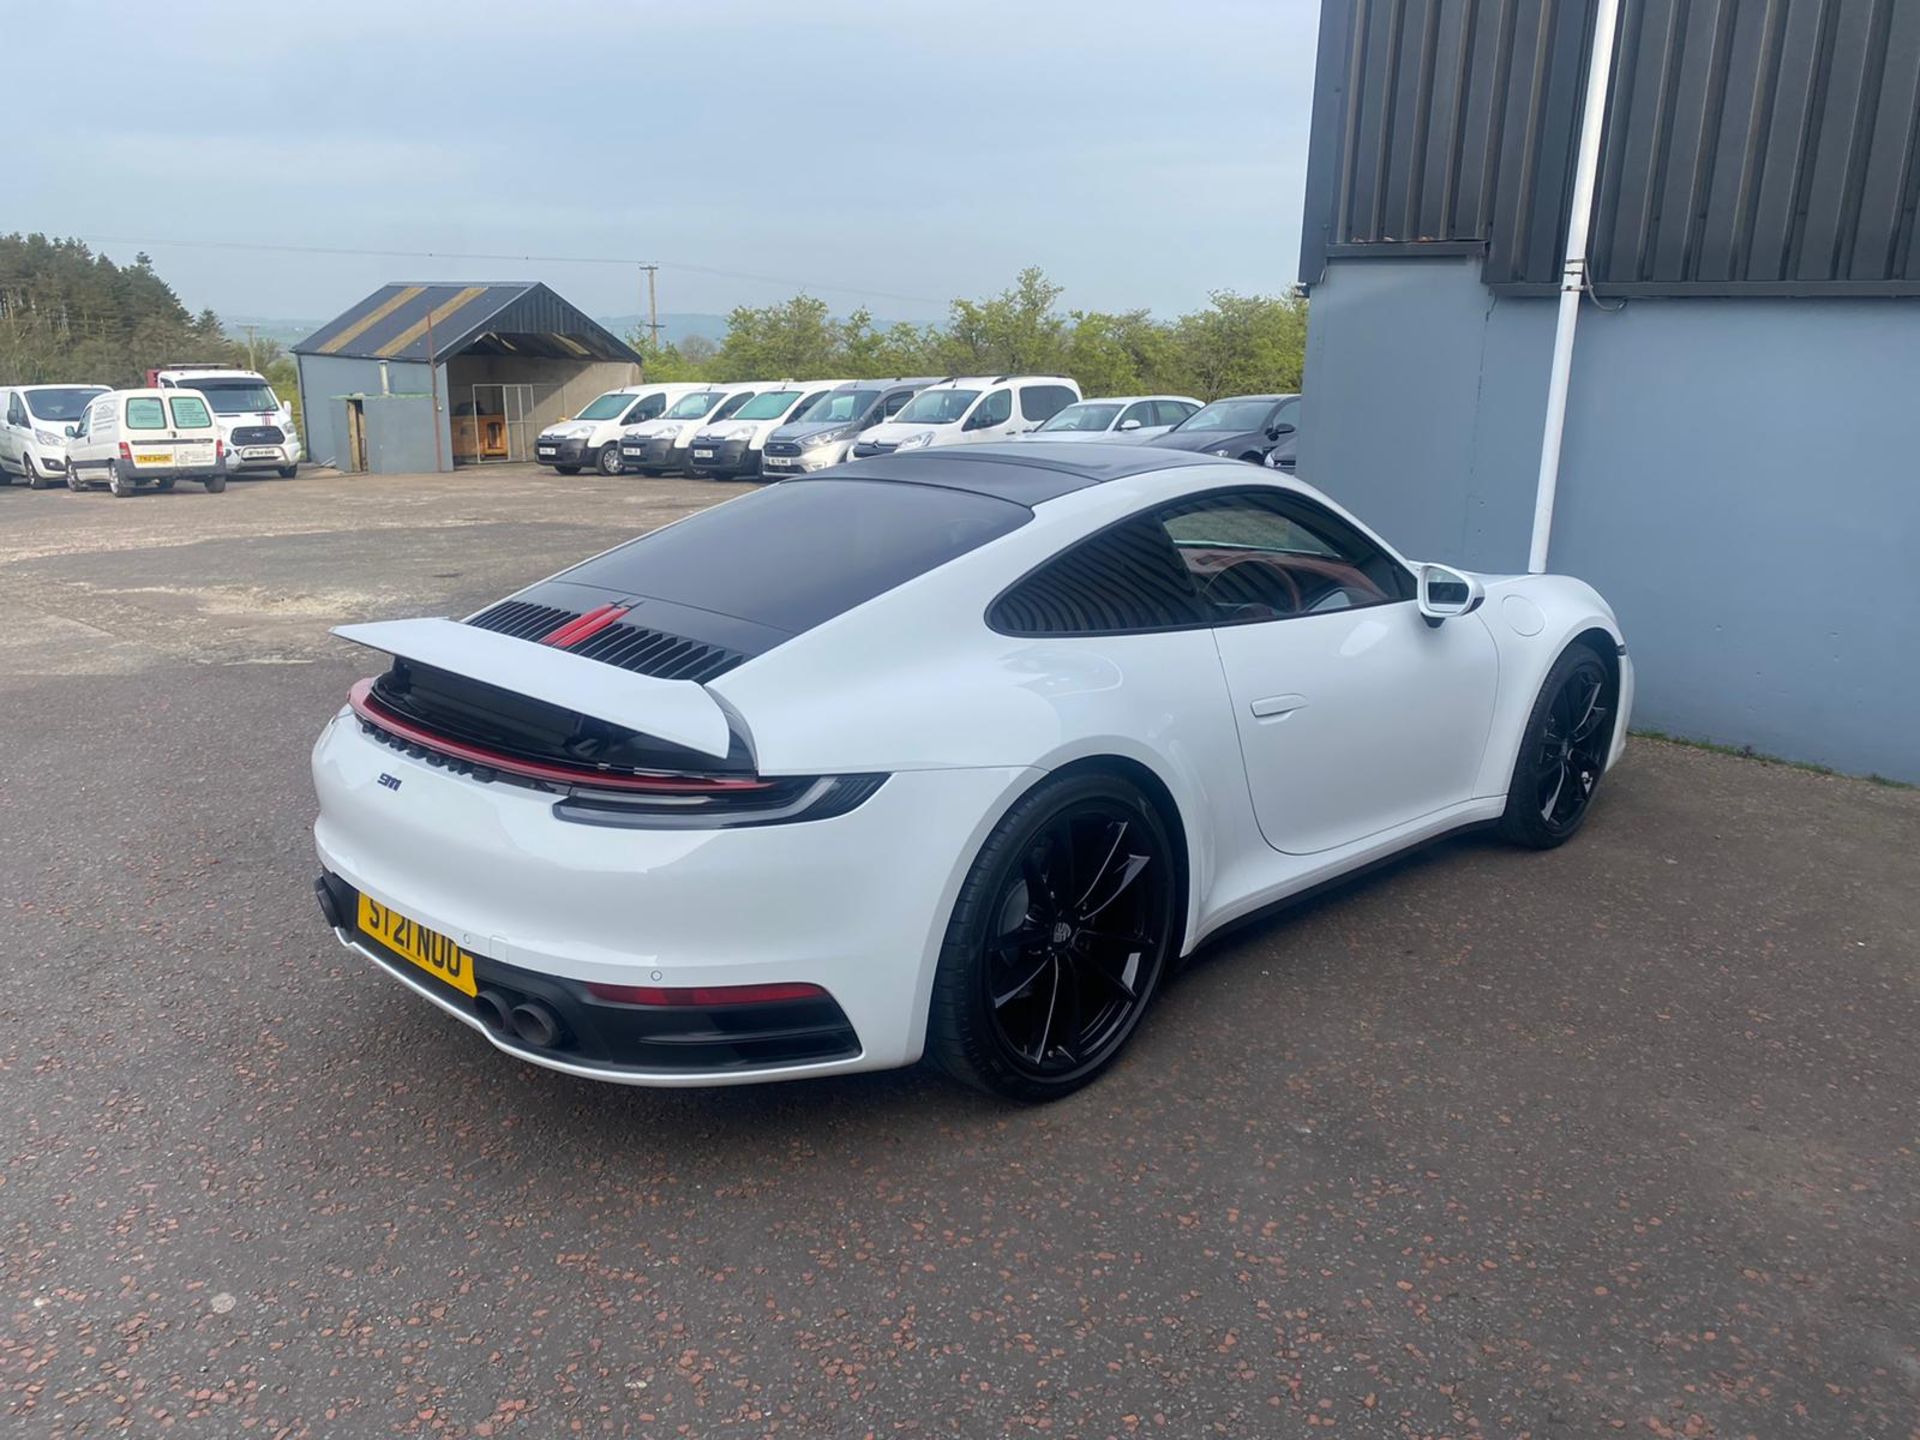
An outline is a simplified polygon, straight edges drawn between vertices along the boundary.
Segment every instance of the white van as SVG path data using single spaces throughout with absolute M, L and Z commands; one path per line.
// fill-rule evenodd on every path
M 106 393 L 107 387 L 81 384 L 39 384 L 0 389 L 0 484 L 11 484 L 15 476 L 26 480 L 30 488 L 42 489 L 63 479 L 66 469 L 66 427 L 77 423 L 94 397 Z
M 687 393 L 708 388 L 697 384 L 675 382 L 630 386 L 606 392 L 584 407 L 578 416 L 552 424 L 541 431 L 535 441 L 535 461 L 570 476 L 589 466 L 608 476 L 621 472 L 620 438 L 623 428 L 661 417 L 672 404 Z
M 1033 430 L 1070 404 L 1082 399 L 1079 385 L 1069 377 L 1000 375 L 955 378 L 923 389 L 889 422 L 869 429 L 850 450 L 851 460 L 927 446 L 1001 440 Z
M 689 448 L 689 471 L 698 478 L 759 477 L 766 442 L 776 429 L 803 416 L 808 409 L 846 382 L 839 379 L 784 383 L 757 393 L 728 420 L 697 428 Z
M 181 479 L 200 481 L 211 494 L 226 489 L 226 450 L 211 403 L 199 391 L 175 386 L 112 391 L 92 399 L 67 442 L 67 484 L 76 491 L 104 482 L 115 496 L 127 496 L 146 483 L 168 491 Z
M 213 410 L 224 446 L 228 474 L 274 470 L 281 478 L 294 478 L 302 454 L 301 441 L 294 426 L 291 405 L 279 397 L 263 374 L 237 367 L 209 365 L 182 365 L 148 371 L 148 386 L 191 389 L 202 395 Z
M 703 426 L 729 419 L 761 391 L 771 388 L 778 382 L 751 382 L 697 386 L 676 400 L 659 419 L 628 427 L 621 436 L 621 461 L 623 469 L 656 476 L 686 471 L 692 439 Z

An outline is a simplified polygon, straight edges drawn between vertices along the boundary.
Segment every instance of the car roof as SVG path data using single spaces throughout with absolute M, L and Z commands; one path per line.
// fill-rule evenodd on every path
M 960 387 L 981 388 L 999 384 L 1039 382 L 1070 384 L 1072 379 L 1064 375 L 1003 373 L 948 377 L 924 388 L 933 389 Z
M 1241 461 L 1174 450 L 1152 450 L 1136 445 L 1090 443 L 1085 445 L 1044 447 L 1027 444 L 939 446 L 869 458 L 783 483 L 804 483 L 816 479 L 889 481 L 959 490 L 1032 506 L 1110 481 L 1150 472 L 1214 464 L 1243 473 L 1249 468 Z M 1072 455 L 1035 454 L 1036 450 L 1073 451 Z
M 1130 404 L 1145 400 L 1165 400 L 1198 403 L 1193 397 L 1166 393 L 1116 396 L 1104 395 L 1084 397 L 1073 405 L 1106 404 Z

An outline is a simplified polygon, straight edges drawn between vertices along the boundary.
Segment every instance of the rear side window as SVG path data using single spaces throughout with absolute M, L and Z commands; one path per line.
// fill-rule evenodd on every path
M 1028 385 L 1020 387 L 1020 407 L 1023 418 L 1037 422 L 1045 421 L 1076 400 L 1076 396 L 1069 387 L 1058 385 Z
M 898 482 L 826 479 L 789 481 L 706 510 L 564 572 L 559 579 L 724 614 L 792 633 L 804 631 L 1016 529 L 1032 517 L 1025 506 L 969 492 Z
M 1167 426 L 1179 425 L 1200 407 L 1190 403 L 1177 401 L 1155 401 L 1154 406 L 1156 417 L 1155 424 Z
M 162 399 L 155 397 L 135 397 L 126 401 L 126 427 L 131 430 L 160 430 L 168 427 Z
M 1004 594 L 989 611 L 989 624 L 998 631 L 1019 636 L 1112 634 L 1189 627 L 1204 623 L 1198 589 L 1164 527 L 1153 515 L 1142 515 L 1123 521 L 1067 550 Z
M 174 427 L 182 429 L 208 429 L 213 423 L 207 407 L 200 397 L 193 395 L 178 395 L 169 398 Z

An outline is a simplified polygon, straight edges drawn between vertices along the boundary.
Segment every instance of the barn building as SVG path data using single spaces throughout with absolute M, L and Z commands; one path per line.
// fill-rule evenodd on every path
M 481 284 L 390 284 L 375 292 L 295 346 L 309 457 L 342 470 L 393 473 L 449 471 L 459 464 L 531 460 L 533 439 L 542 427 L 576 412 L 602 391 L 639 381 L 642 357 L 617 337 L 540 282 Z

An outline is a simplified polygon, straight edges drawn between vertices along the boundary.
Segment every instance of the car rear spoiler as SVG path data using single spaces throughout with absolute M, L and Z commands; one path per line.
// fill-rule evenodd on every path
M 421 618 L 338 626 L 331 633 L 350 642 L 561 707 L 713 757 L 726 758 L 732 743 L 731 723 L 717 700 L 699 684 L 644 676 L 582 656 L 445 618 Z

